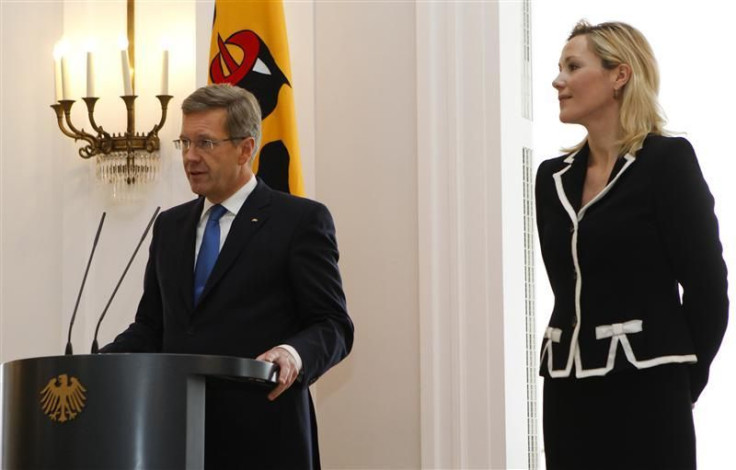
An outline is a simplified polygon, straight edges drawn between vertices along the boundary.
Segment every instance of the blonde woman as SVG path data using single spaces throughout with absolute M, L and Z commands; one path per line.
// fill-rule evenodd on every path
M 592 25 L 583 21 L 577 23 L 562 51 L 554 87 L 558 94 L 561 122 L 585 126 L 588 136 L 564 155 L 541 163 L 536 180 L 537 220 L 543 258 L 556 301 L 542 345 L 540 373 L 544 376 L 544 435 L 547 469 L 663 469 L 696 468 L 692 407 L 708 381 L 708 371 L 726 329 L 728 309 L 727 278 L 712 197 L 701 172 L 692 146 L 685 138 L 663 136 L 664 121 L 657 100 L 659 73 L 650 45 L 639 31 L 623 22 Z

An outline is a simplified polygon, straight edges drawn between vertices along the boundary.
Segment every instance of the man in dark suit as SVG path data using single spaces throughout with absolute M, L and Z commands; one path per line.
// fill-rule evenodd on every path
M 213 85 L 198 89 L 182 103 L 183 119 L 180 139 L 175 142 L 182 152 L 184 166 L 191 188 L 200 198 L 162 212 L 154 226 L 142 297 L 133 323 L 102 352 L 154 352 L 227 355 L 273 362 L 279 366 L 279 383 L 269 394 L 250 385 L 226 380 L 210 380 L 206 389 L 205 466 L 211 469 L 253 468 L 310 469 L 320 468 L 315 415 L 308 386 L 348 354 L 353 342 L 353 325 L 347 313 L 338 265 L 338 253 L 333 222 L 325 205 L 272 190 L 252 172 L 252 161 L 260 140 L 260 110 L 254 96 L 240 87 Z

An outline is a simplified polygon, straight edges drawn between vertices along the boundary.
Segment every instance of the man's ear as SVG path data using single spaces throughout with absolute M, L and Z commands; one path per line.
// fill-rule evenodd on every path
M 247 138 L 245 138 L 241 144 L 241 152 L 240 157 L 238 161 L 241 165 L 248 163 L 251 159 L 255 157 L 254 153 L 255 147 L 255 140 L 252 136 Z

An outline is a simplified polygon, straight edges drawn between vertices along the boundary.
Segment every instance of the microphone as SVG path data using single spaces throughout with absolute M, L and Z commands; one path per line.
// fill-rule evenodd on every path
M 68 330 L 68 339 L 65 350 L 65 355 L 73 355 L 73 351 L 71 339 L 72 331 L 80 301 L 91 264 L 99 239 L 106 215 L 106 212 L 103 211 L 94 240 L 92 248 L 80 288 L 78 294 Z
M 160 210 L 160 206 L 156 208 L 156 209 L 145 230 L 120 278 L 97 323 L 94 335 L 91 351 L 92 354 L 98 354 L 99 350 L 97 339 L 100 326 L 113 300 L 137 253 L 148 233 Z

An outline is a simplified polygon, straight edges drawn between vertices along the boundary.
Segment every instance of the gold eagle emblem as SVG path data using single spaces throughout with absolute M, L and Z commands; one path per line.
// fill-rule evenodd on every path
M 66 374 L 62 374 L 49 380 L 47 384 L 41 391 L 41 406 L 44 413 L 53 421 L 62 423 L 73 419 L 84 409 L 86 397 L 85 395 L 86 389 L 75 376 L 70 377 Z

